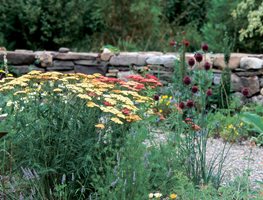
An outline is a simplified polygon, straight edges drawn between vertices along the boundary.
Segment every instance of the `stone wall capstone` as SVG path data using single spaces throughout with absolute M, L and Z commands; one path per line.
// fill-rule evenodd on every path
M 8 65 L 17 70 L 19 74 L 25 74 L 32 70 L 49 71 L 59 71 L 65 73 L 83 73 L 88 74 L 99 73 L 109 77 L 123 77 L 133 73 L 139 72 L 142 69 L 149 68 L 151 73 L 158 76 L 164 83 L 171 82 L 174 63 L 179 56 L 178 54 L 174 53 L 150 52 L 122 52 L 114 54 L 110 52 L 98 53 L 71 52 L 68 48 L 60 48 L 58 52 L 54 51 L 35 51 L 24 50 L 6 51 L 7 55 Z M 254 54 L 232 53 L 230 58 L 229 65 L 231 71 L 232 91 L 238 95 L 239 95 L 243 87 L 249 87 L 251 100 L 263 104 L 263 54 Z M 220 83 L 221 75 L 222 70 L 226 67 L 223 54 L 208 54 L 206 56 L 206 61 L 211 63 L 214 76 L 213 81 L 215 85 Z M 187 60 L 195 55 L 191 53 L 186 53 L 186 60 Z M 3 62 L 4 51 L 0 51 L 0 62 Z M 198 66 L 202 68 L 204 61 Z

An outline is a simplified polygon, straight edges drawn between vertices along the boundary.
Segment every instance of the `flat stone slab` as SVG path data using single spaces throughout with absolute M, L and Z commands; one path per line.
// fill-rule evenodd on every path
M 107 71 L 107 65 L 103 65 L 91 66 L 79 65 L 75 65 L 74 68 L 75 73 L 79 73 L 90 74 L 99 73 L 105 76 Z
M 93 60 L 97 59 L 99 54 L 97 53 L 82 53 L 70 52 L 68 53 L 53 53 L 53 59 L 56 60 L 54 59 L 61 60 Z
M 242 57 L 240 61 L 240 68 L 247 69 L 262 69 L 263 67 L 263 60 L 258 58 L 252 57 Z
M 152 56 L 147 59 L 146 62 L 149 65 L 162 65 L 166 67 L 173 67 L 174 65 L 174 63 L 177 58 L 175 55 L 163 55 L 159 56 Z
M 97 64 L 101 63 L 96 60 L 77 60 L 73 62 L 77 65 L 87 65 L 85 66 L 99 65 Z
M 35 70 L 44 72 L 45 71 L 44 68 L 41 68 L 33 66 L 24 65 L 20 65 L 16 66 L 14 64 L 12 67 L 15 71 L 16 72 L 19 74 L 25 74 L 31 71 Z
M 34 63 L 35 59 L 35 53 L 27 52 L 22 52 L 16 51 L 18 52 L 7 52 L 7 56 L 8 64 L 15 65 L 29 65 Z M 3 57 L 4 53 L 2 52 L 0 52 L 0 59 L 1 63 L 3 61 Z
M 237 53 L 232 53 L 230 56 L 229 64 L 229 68 L 231 69 L 235 69 L 239 67 L 240 66 L 240 62 L 241 58 L 248 55 L 249 54 Z M 210 56 L 213 61 L 213 66 L 216 68 L 222 69 L 226 68 L 226 65 L 224 59 L 224 55 L 222 54 L 211 54 Z
M 48 67 L 47 70 L 60 70 L 58 71 L 63 70 L 61 71 L 66 70 L 70 70 L 74 69 L 74 63 L 71 61 L 63 61 L 55 60 L 54 62 L 53 60 L 53 65 L 52 67 Z

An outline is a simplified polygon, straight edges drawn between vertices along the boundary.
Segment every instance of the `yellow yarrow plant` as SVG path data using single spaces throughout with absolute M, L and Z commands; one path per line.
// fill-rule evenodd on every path
M 0 81 L 0 93 L 5 94 L 12 94 L 18 98 L 25 98 L 23 102 L 29 102 L 27 100 L 41 97 L 42 104 L 45 103 L 45 98 L 52 96 L 61 98 L 66 102 L 70 101 L 71 98 L 78 98 L 88 107 L 92 109 L 98 109 L 102 112 L 102 116 L 106 117 L 112 122 L 118 124 L 131 123 L 142 119 L 141 113 L 152 113 L 148 112 L 151 107 L 153 101 L 152 98 L 142 95 L 141 90 L 145 90 L 147 88 L 142 87 L 142 84 L 132 80 L 130 81 L 123 81 L 118 79 L 108 78 L 98 74 L 88 75 L 79 73 L 73 74 L 65 74 L 58 72 L 48 72 L 32 71 L 27 74 L 17 78 L 8 77 Z M 105 128 L 105 124 L 94 125 L 100 129 Z M 142 112 L 141 107 L 147 107 L 147 111 Z

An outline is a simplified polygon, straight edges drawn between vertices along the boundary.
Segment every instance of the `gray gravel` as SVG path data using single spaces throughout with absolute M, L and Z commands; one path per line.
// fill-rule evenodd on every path
M 231 144 L 223 142 L 221 139 L 209 139 L 207 145 L 207 159 L 208 163 L 215 158 L 218 164 L 220 156 L 218 156 L 225 146 L 225 152 L 227 152 L 227 155 L 223 165 L 223 170 L 225 173 L 223 180 L 223 184 L 229 182 L 233 180 L 237 177 L 243 176 L 246 171 L 250 172 L 249 178 L 252 184 L 252 186 L 257 188 L 262 187 L 263 181 L 263 147 L 260 147 L 251 145 L 249 141 L 243 142 L 242 144 L 238 143 Z M 157 143 L 163 143 L 167 141 L 167 135 L 163 131 L 156 129 L 158 130 L 152 131 L 153 135 L 153 140 Z M 260 185 L 259 181 L 261 182 L 261 186 Z
M 249 178 L 253 186 L 260 187 L 260 184 L 257 182 L 263 182 L 263 147 L 252 146 L 249 142 L 247 142 L 243 144 L 226 144 L 226 149 L 229 149 L 223 168 L 226 173 L 224 177 L 224 182 L 228 182 L 228 181 L 233 180 L 238 176 L 242 176 L 245 171 L 248 170 L 251 172 Z M 214 157 L 215 154 L 222 150 L 225 144 L 222 140 L 218 139 L 209 139 L 207 146 L 207 158 L 208 160 Z

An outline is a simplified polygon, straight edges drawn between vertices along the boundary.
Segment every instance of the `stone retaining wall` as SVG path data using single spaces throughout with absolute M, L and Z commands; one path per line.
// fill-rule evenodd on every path
M 178 55 L 174 53 L 150 52 L 123 52 L 115 54 L 109 52 L 103 53 L 83 53 L 71 52 L 65 48 L 60 48 L 59 52 L 43 51 L 38 51 L 36 52 L 24 50 L 19 50 L 7 52 L 8 65 L 19 72 L 21 74 L 25 74 L 31 70 L 52 71 L 60 71 L 64 73 L 87 73 L 85 74 L 99 73 L 111 77 L 122 77 L 129 74 L 138 72 L 147 66 L 151 71 L 155 75 L 159 74 L 160 79 L 164 82 L 170 82 L 172 73 L 174 62 Z M 243 87 L 248 87 L 250 90 L 250 100 L 263 103 L 263 54 L 252 54 L 232 53 L 229 64 L 232 72 L 231 78 L 232 84 L 232 91 L 239 95 Z M 214 73 L 214 84 L 219 84 L 222 70 L 226 67 L 224 62 L 224 58 L 223 54 L 206 54 L 206 60 L 212 64 L 212 69 Z M 4 51 L 0 52 L 0 62 L 3 61 Z M 186 55 L 186 60 L 194 55 L 190 53 Z

